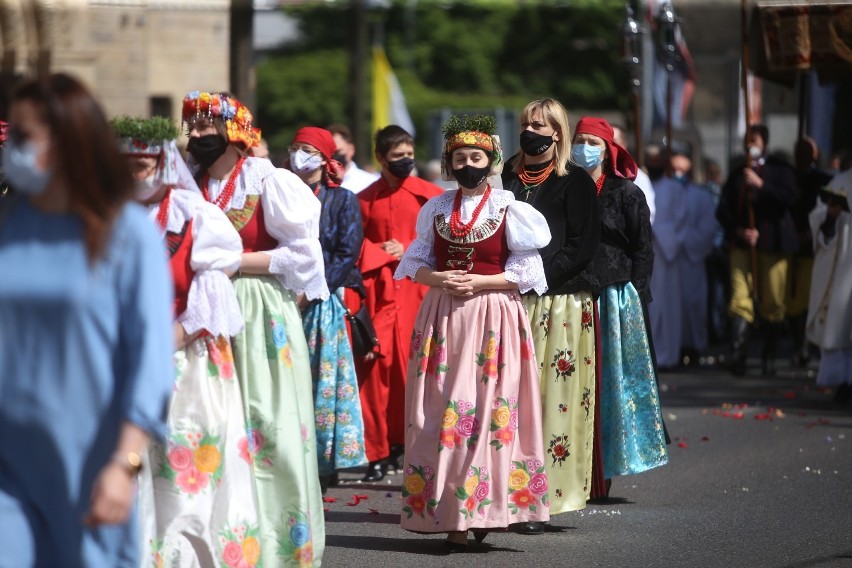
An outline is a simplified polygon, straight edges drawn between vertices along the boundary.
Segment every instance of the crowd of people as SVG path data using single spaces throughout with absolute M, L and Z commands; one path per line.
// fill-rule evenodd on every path
M 769 129 L 763 124 L 753 124 L 745 135 L 745 156 L 732 159 L 728 179 L 722 182 L 718 164 L 705 159 L 704 183 L 697 183 L 689 146 L 675 142 L 667 153 L 655 144 L 648 148 L 647 166 L 652 185 L 656 216 L 652 225 L 654 240 L 654 261 L 651 289 L 650 318 L 658 369 L 667 370 L 700 364 L 711 345 L 729 344 L 720 358 L 734 376 L 747 374 L 750 337 L 760 336 L 760 374 L 769 377 L 776 375 L 781 339 L 788 338 L 791 369 L 807 368 L 815 345 L 821 352 L 817 385 L 836 388 L 835 400 L 848 403 L 852 369 L 832 363 L 849 342 L 849 301 L 833 295 L 839 290 L 848 291 L 849 267 L 843 264 L 844 235 L 833 231 L 842 227 L 848 207 L 849 187 L 844 172 L 819 167 L 819 151 L 812 138 L 799 139 L 792 154 L 769 150 Z M 824 313 L 829 303 L 839 318 L 825 327 Z M 837 166 L 848 171 L 849 163 Z
M 767 154 L 768 132 L 759 124 L 748 131 L 749 161 L 735 168 L 724 186 L 693 183 L 689 148 L 649 148 L 646 176 L 626 149 L 623 130 L 597 117 L 582 117 L 572 132 L 566 108 L 552 98 L 533 100 L 521 111 L 519 152 L 504 157 L 493 117 L 453 115 L 442 128 L 441 187 L 415 175 L 415 140 L 394 124 L 374 134 L 375 175 L 356 166 L 352 136 L 344 125 L 302 127 L 293 137 L 282 165 L 270 162 L 250 110 L 230 94 L 193 91 L 182 102 L 187 158 L 178 150 L 179 127 L 165 118 L 106 117 L 91 92 L 69 75 L 55 74 L 20 86 L 0 130 L 5 187 L 0 202 L 0 427 L 0 566 L 320 566 L 326 545 L 322 493 L 344 481 L 339 472 L 356 470 L 366 484 L 399 474 L 401 527 L 416 533 L 443 533 L 446 553 L 464 552 L 496 530 L 541 535 L 551 517 L 609 497 L 612 479 L 666 465 L 668 436 L 659 401 L 657 371 L 693 358 L 724 333 L 718 306 L 729 297 L 733 372 L 745 373 L 747 331 L 759 320 L 764 339 L 762 372 L 774 373 L 775 350 L 786 320 L 797 344 L 797 365 L 808 361 L 807 340 L 821 347 L 820 384 L 836 386 L 847 399 L 852 375 L 850 172 L 831 177 L 816 168 L 812 144 L 798 170 Z M 730 286 L 713 260 L 719 250 L 730 251 Z

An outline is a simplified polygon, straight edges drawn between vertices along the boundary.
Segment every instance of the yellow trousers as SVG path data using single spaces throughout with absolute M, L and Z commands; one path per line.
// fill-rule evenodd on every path
M 785 300 L 787 292 L 788 264 L 788 257 L 780 253 L 767 253 L 757 252 L 757 280 L 760 304 L 759 308 L 762 318 L 770 322 L 782 322 L 785 316 Z M 754 283 L 750 249 L 735 249 L 730 252 L 731 280 L 732 287 L 729 308 L 730 315 L 741 317 L 751 324 L 755 320 L 755 309 L 752 297 Z
M 813 257 L 796 256 L 794 261 L 790 265 L 790 272 L 788 276 L 788 287 L 785 302 L 787 316 L 797 316 L 805 313 L 808 307 L 813 266 L 814 261 Z

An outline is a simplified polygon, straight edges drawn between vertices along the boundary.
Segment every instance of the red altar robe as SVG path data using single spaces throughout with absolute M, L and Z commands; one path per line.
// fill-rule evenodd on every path
M 382 243 L 395 238 L 407 249 L 416 236 L 416 220 L 420 209 L 427 200 L 442 193 L 442 188 L 411 175 L 397 188 L 392 190 L 383 177 L 358 194 L 364 228 L 364 240 L 358 265 L 363 275 L 366 294 L 365 298 L 379 342 L 378 357 L 369 362 L 361 359 L 355 361 L 364 421 L 366 454 L 371 463 L 389 456 L 391 445 L 404 445 L 405 435 L 404 412 L 406 371 L 411 337 L 417 312 L 428 288 L 409 280 L 394 280 L 393 275 L 399 261 L 381 248 Z

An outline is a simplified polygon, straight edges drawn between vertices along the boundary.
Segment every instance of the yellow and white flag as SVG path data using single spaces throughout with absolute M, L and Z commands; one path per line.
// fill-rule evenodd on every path
M 373 50 L 373 98 L 372 119 L 373 133 L 391 124 L 395 124 L 401 127 L 414 137 L 415 133 L 414 125 L 407 109 L 403 93 L 382 47 L 375 46 Z

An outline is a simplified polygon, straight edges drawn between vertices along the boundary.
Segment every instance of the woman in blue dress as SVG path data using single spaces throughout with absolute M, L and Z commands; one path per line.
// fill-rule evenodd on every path
M 320 221 L 320 242 L 323 252 L 326 282 L 332 294 L 327 300 L 311 302 L 303 311 L 303 321 L 311 362 L 315 407 L 317 452 L 322 490 L 337 484 L 337 471 L 367 464 L 363 420 L 351 345 L 347 333 L 343 296 L 345 288 L 359 290 L 363 287 L 361 274 L 355 264 L 361 251 L 363 236 L 360 208 L 356 195 L 340 186 L 344 171 L 342 165 L 332 158 L 336 147 L 331 131 L 316 127 L 305 127 L 296 132 L 290 147 L 290 169 L 311 188 L 322 206 Z
M 600 317 L 602 374 L 600 380 L 600 432 L 595 441 L 599 442 L 605 487 L 592 489 L 592 498 L 607 498 L 612 477 L 639 473 L 666 464 L 668 460 L 664 427 L 643 306 L 650 301 L 650 279 L 653 266 L 653 251 L 649 209 L 643 193 L 634 183 L 637 167 L 629 153 L 614 142 L 612 128 L 606 120 L 592 117 L 582 117 L 575 128 L 572 150 L 572 161 L 586 170 L 595 182 L 601 210 L 601 238 L 593 261 L 595 273 L 601 289 L 598 301 Z M 592 477 L 599 481 L 599 474 Z
M 149 436 L 164 434 L 166 408 L 173 381 L 172 368 L 171 288 L 162 243 L 142 208 L 126 203 L 134 189 L 127 167 L 118 153 L 103 111 L 82 84 L 67 75 L 57 74 L 21 86 L 12 99 L 10 117 L 13 127 L 3 153 L 3 170 L 15 192 L 0 207 L 0 360 L 0 567 L 59 566 L 68 567 L 137 566 L 138 536 L 133 515 L 134 483 Z

